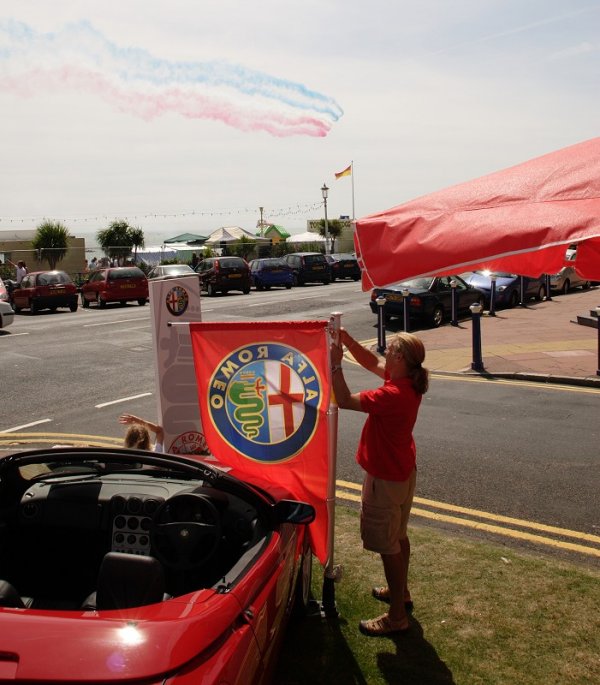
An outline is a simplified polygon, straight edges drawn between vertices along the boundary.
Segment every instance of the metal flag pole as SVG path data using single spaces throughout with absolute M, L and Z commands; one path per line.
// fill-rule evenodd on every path
M 354 172 L 353 161 L 351 161 L 351 171 L 352 193 L 352 221 L 355 221 L 355 205 L 354 184 Z
M 338 410 L 337 403 L 332 393 L 328 414 L 328 474 L 327 501 L 328 525 L 327 560 L 324 573 L 322 596 L 322 614 L 326 617 L 337 617 L 338 613 L 335 601 L 335 583 L 340 581 L 342 573 L 342 567 L 334 564 L 335 501 L 336 473 L 337 450 Z M 339 340 L 339 333 L 341 325 L 341 312 L 333 312 L 330 317 L 329 334 L 333 343 L 337 344 Z

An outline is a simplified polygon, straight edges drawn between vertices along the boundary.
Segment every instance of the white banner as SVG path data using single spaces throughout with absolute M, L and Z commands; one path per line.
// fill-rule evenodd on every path
M 158 411 L 159 420 L 164 430 L 164 450 L 174 454 L 206 454 L 207 450 L 204 438 L 198 403 L 198 395 L 189 327 L 169 323 L 201 322 L 200 285 L 196 275 L 164 280 L 149 281 L 150 301 L 154 326 L 153 333 Z

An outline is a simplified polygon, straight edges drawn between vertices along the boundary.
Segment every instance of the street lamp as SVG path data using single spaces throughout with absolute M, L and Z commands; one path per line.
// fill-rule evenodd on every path
M 324 182 L 321 190 L 324 203 L 324 212 L 325 234 L 325 250 L 327 255 L 330 254 L 329 241 L 328 219 L 327 216 L 327 205 L 328 191 L 329 189 Z

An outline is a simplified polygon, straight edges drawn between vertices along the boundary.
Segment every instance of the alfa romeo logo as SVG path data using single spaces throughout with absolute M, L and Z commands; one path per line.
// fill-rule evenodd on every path
M 224 441 L 250 459 L 266 463 L 277 463 L 293 458 L 311 439 L 317 426 L 318 412 L 322 398 L 322 384 L 318 374 L 310 359 L 294 348 L 277 343 L 257 343 L 240 348 L 223 359 L 212 376 L 208 389 L 208 404 L 211 420 Z
M 175 286 L 169 290 L 166 296 L 166 305 L 169 312 L 175 316 L 181 316 L 187 309 L 189 302 L 189 296 L 186 290 L 180 286 Z

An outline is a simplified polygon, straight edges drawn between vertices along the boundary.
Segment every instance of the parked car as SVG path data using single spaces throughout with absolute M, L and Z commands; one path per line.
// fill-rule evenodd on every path
M 13 323 L 14 317 L 14 311 L 11 305 L 8 301 L 0 301 L 0 329 L 4 329 Z
M 514 307 L 521 302 L 521 276 L 514 274 L 502 272 L 496 272 L 495 307 Z M 486 299 L 486 305 L 490 306 L 491 294 L 491 272 L 485 270 L 463 273 L 461 277 L 468 283 L 478 288 L 484 292 Z M 546 295 L 545 279 L 541 276 L 537 278 L 523 276 L 524 296 L 525 301 L 532 299 L 541 301 Z
M 587 289 L 590 287 L 591 283 L 588 279 L 581 277 L 573 266 L 565 266 L 556 274 L 550 275 L 550 286 L 551 290 L 559 291 L 564 294 L 568 293 L 571 288 L 580 287 Z
M 458 276 L 447 276 L 443 277 L 424 277 L 406 280 L 385 288 L 375 288 L 371 294 L 370 306 L 373 313 L 377 313 L 379 305 L 375 302 L 380 295 L 385 296 L 384 314 L 386 318 L 404 316 L 404 303 L 403 290 L 408 290 L 409 317 L 427 321 L 434 327 L 439 327 L 445 318 L 449 317 L 452 312 L 452 290 L 451 281 L 455 279 L 458 302 L 457 310 L 459 314 L 469 313 L 469 307 L 474 303 L 485 304 L 485 295 L 482 291 L 468 284 Z
M 357 260 L 354 255 L 347 253 L 336 253 L 324 256 L 329 264 L 331 282 L 337 279 L 343 279 L 350 278 L 355 281 L 361 280 L 361 271 Z
M 232 290 L 241 291 L 245 294 L 249 293 L 251 284 L 249 264 L 242 258 L 235 256 L 223 256 L 207 258 L 200 261 L 196 268 L 200 281 L 200 289 L 206 291 L 208 296 L 215 296 L 218 292 L 226 293 Z
M 287 263 L 282 258 L 261 258 L 252 260 L 249 264 L 252 285 L 258 290 L 268 290 L 272 287 L 283 287 L 290 289 L 293 283 L 293 272 Z
M 105 307 L 108 302 L 118 302 L 123 305 L 130 301 L 136 301 L 141 306 L 145 305 L 148 299 L 148 284 L 147 277 L 140 268 L 133 266 L 124 267 L 104 268 L 93 272 L 81 287 L 81 301 L 84 308 L 88 308 L 91 302 L 97 303 L 99 307 Z
M 187 264 L 167 264 L 163 265 L 158 265 L 153 267 L 149 272 L 147 278 L 150 280 L 174 278 L 195 274 L 194 270 Z
M 4 282 L 2 278 L 0 278 L 0 301 L 9 302 L 11 300 L 8 287 L 7 286 Z
M 285 262 L 289 265 L 292 270 L 294 279 L 293 284 L 297 286 L 301 286 L 307 283 L 321 282 L 327 286 L 331 281 L 328 262 L 323 254 L 316 252 L 298 252 L 296 253 L 290 253 L 284 256 Z
M 55 448 L 13 454 L 0 460 L 0 643 L 2 680 L 45 683 L 191 683 L 252 685 L 266 680 L 278 655 L 285 627 L 295 605 L 301 611 L 310 597 L 311 554 L 306 525 L 314 519 L 315 509 L 309 505 L 267 492 L 193 458 L 133 450 L 93 448 Z
M 11 294 L 13 308 L 17 312 L 23 309 L 29 309 L 33 315 L 42 310 L 47 309 L 54 311 L 58 308 L 69 308 L 71 312 L 77 312 L 78 302 L 77 288 L 67 273 L 63 271 L 46 271 L 32 272 L 25 275 L 19 285 L 15 284 Z

